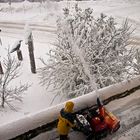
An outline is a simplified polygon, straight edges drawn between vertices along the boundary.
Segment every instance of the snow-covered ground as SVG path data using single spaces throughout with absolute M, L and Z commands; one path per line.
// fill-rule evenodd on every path
M 32 24 L 34 41 L 34 49 L 36 64 L 37 68 L 41 67 L 41 63 L 38 58 L 41 57 L 48 59 L 45 55 L 51 46 L 53 47 L 52 43 L 55 41 L 56 37 L 55 33 L 56 21 L 58 17 L 62 15 L 63 10 L 61 9 L 66 6 L 70 8 L 73 8 L 76 1 L 66 2 L 68 1 L 52 2 L 47 1 L 45 5 L 41 5 L 40 3 L 31 3 L 26 1 L 22 3 L 12 3 L 10 8 L 8 4 L 0 3 L 0 28 L 3 30 L 0 32 L 0 36 L 3 44 L 0 48 L 0 52 L 1 60 L 6 54 L 5 49 L 8 45 L 12 46 L 17 39 L 24 39 L 24 28 L 25 24 Z M 23 40 L 22 44 L 21 49 L 23 53 L 23 58 L 21 74 L 20 79 L 13 84 L 13 86 L 17 84 L 20 80 L 23 83 L 27 82 L 32 85 L 29 89 L 25 94 L 23 98 L 23 103 L 14 103 L 14 105 L 19 110 L 16 112 L 12 111 L 8 107 L 0 110 L 0 123 L 1 125 L 20 118 L 29 114 L 43 109 L 48 107 L 52 105 L 51 102 L 54 96 L 50 93 L 47 93 L 45 89 L 39 85 L 39 81 L 38 74 L 32 74 L 30 71 L 30 66 L 29 61 L 28 50 L 27 46 Z M 96 18 L 102 12 L 108 15 L 115 17 L 118 22 L 124 21 L 125 18 L 128 18 L 130 22 L 136 29 L 134 33 L 134 37 L 139 43 L 140 37 L 140 0 L 99 0 L 95 1 L 86 1 L 78 2 L 79 6 L 84 8 L 89 7 L 93 8 Z M 53 104 L 56 104 L 65 100 L 60 98 L 62 97 L 57 97 Z M 13 56 L 16 54 L 12 54 Z

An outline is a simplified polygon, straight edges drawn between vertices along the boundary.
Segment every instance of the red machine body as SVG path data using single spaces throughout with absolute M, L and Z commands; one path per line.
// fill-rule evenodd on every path
M 99 107 L 95 116 L 93 114 L 93 116 L 90 122 L 91 126 L 95 132 L 101 131 L 105 129 L 106 129 L 111 133 L 115 132 L 119 129 L 120 125 L 120 121 L 113 113 L 108 111 L 101 103 L 97 103 L 100 105 L 98 105 Z
M 79 115 L 77 114 L 76 120 L 79 131 L 83 132 L 87 137 L 87 139 L 85 140 L 90 140 L 94 138 L 94 140 L 100 140 L 105 137 L 110 133 L 111 134 L 119 129 L 120 125 L 120 121 L 113 113 L 108 111 L 104 106 L 102 102 L 101 102 L 99 98 L 97 98 L 97 102 L 98 108 L 96 109 L 92 109 L 87 111 L 82 114 L 84 115 Z
M 103 107 L 104 109 L 104 121 L 107 125 L 108 129 L 109 129 L 110 133 L 116 132 L 120 127 L 120 121 L 113 113 L 108 111 L 107 109 Z

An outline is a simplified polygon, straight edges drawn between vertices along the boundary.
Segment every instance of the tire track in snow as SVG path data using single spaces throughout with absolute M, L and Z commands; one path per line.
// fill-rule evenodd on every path
M 35 31 L 40 31 L 47 32 L 56 33 L 56 29 L 55 28 L 57 27 L 53 26 L 45 25 L 36 24 L 32 23 L 33 24 L 29 24 L 30 28 Z M 3 28 L 7 28 L 6 29 L 8 28 L 9 29 L 13 28 L 12 29 L 24 30 L 24 28 L 26 24 L 22 23 L 7 22 L 0 22 L 0 27 L 2 30 L 3 32 Z

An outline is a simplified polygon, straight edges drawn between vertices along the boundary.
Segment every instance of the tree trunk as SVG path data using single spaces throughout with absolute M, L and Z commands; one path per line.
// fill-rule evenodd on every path
M 4 74 L 3 69 L 0 61 L 0 74 Z
M 17 50 L 17 52 L 18 60 L 22 61 L 23 59 L 21 50 Z
M 30 60 L 31 70 L 32 73 L 36 73 L 36 68 L 34 56 L 34 50 L 33 41 L 34 40 L 30 39 L 28 41 L 28 47 Z

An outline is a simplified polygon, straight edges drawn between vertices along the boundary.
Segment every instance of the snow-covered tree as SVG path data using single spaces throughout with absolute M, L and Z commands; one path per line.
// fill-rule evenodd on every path
M 7 52 L 7 58 L 4 59 L 3 64 L 4 70 L 4 74 L 0 75 L 0 96 L 1 100 L 0 98 L 1 107 L 4 107 L 6 103 L 11 109 L 15 109 L 14 108 L 11 103 L 11 102 L 16 100 L 21 101 L 22 101 L 22 96 L 24 92 L 28 89 L 29 85 L 27 84 L 21 84 L 18 86 L 13 85 L 14 80 L 20 76 L 19 72 L 20 66 L 20 62 L 17 62 L 15 58 L 11 56 L 9 49 L 7 50 L 8 54 Z
M 50 50 L 49 54 L 50 58 L 48 61 L 42 60 L 44 67 L 40 69 L 40 74 L 41 84 L 46 86 L 47 88 L 50 87 L 59 94 L 67 95 L 69 97 L 77 96 L 88 93 L 92 91 L 121 81 L 131 76 L 130 70 L 132 66 L 133 56 L 133 49 L 127 49 L 128 44 L 129 45 L 128 41 L 130 38 L 130 27 L 128 24 L 127 20 L 120 26 L 116 23 L 114 17 L 108 17 L 102 13 L 98 19 L 93 17 L 93 10 L 89 8 L 84 10 L 80 9 L 77 4 L 75 7 L 75 12 L 71 13 L 66 7 L 64 10 L 64 17 L 59 18 L 57 22 L 58 28 L 57 32 L 58 34 L 58 41 L 55 45 L 54 49 Z

